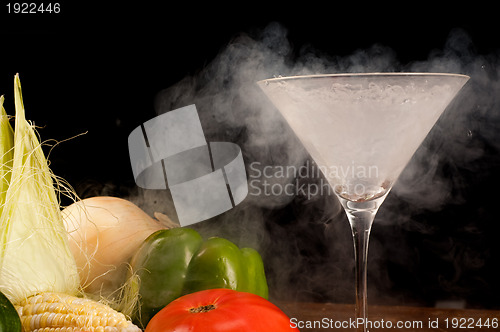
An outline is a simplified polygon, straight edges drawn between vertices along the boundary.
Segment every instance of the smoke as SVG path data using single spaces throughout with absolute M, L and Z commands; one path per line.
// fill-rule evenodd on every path
M 237 143 L 242 149 L 250 185 L 248 196 L 240 206 L 222 215 L 194 226 L 205 235 L 226 236 L 240 245 L 253 246 L 261 252 L 265 260 L 272 298 L 308 301 L 352 302 L 354 297 L 352 240 L 347 220 L 334 196 L 324 184 L 324 178 L 317 174 L 307 152 L 276 110 L 255 83 L 260 80 L 280 76 L 349 72 L 380 72 L 409 71 L 462 73 L 472 77 L 457 99 L 450 105 L 408 165 L 377 216 L 371 242 L 369 262 L 370 295 L 375 301 L 411 304 L 432 304 L 435 299 L 428 293 L 444 284 L 432 279 L 432 274 L 417 272 L 426 267 L 425 258 L 442 250 L 443 260 L 454 266 L 464 264 L 450 276 L 444 273 L 435 279 L 445 280 L 450 292 L 465 271 L 480 273 L 490 257 L 465 243 L 467 238 L 454 240 L 452 234 L 482 234 L 479 225 L 458 223 L 454 229 L 451 221 L 434 224 L 424 216 L 430 212 L 437 212 L 465 204 L 469 198 L 468 187 L 476 174 L 485 182 L 496 158 L 486 158 L 500 149 L 497 133 L 499 129 L 500 67 L 498 54 L 478 55 L 467 33 L 461 30 L 452 31 L 442 50 L 432 51 L 427 61 L 401 64 L 392 48 L 379 44 L 343 57 L 324 53 L 308 45 L 297 49 L 288 41 L 286 27 L 273 23 L 262 30 L 235 36 L 215 59 L 198 72 L 159 92 L 155 104 L 158 115 L 191 104 L 196 104 L 207 141 L 227 141 Z M 160 192 L 139 190 L 131 199 L 150 213 L 157 211 L 175 215 L 167 195 Z M 432 289 L 423 295 L 419 287 Z M 458 296 L 466 296 L 461 286 Z M 449 233 L 437 230 L 448 227 Z M 426 249 L 413 248 L 417 244 Z M 443 211 L 437 216 L 448 216 Z
M 399 180 L 399 184 L 394 188 L 397 193 L 409 199 L 416 199 L 423 207 L 433 210 L 439 210 L 443 204 L 448 204 L 452 189 L 461 190 L 466 189 L 462 183 L 453 183 L 463 181 L 463 177 L 459 172 L 464 169 L 473 172 L 480 173 L 486 166 L 479 162 L 488 146 L 496 150 L 500 148 L 497 137 L 500 121 L 498 112 L 499 102 L 498 92 L 500 87 L 498 76 L 499 65 L 498 60 L 498 55 L 489 55 L 485 56 L 475 54 L 472 41 L 463 30 L 453 30 L 443 50 L 436 51 L 431 54 L 428 61 L 409 64 L 410 71 L 449 72 L 463 73 L 469 75 L 471 79 L 440 119 Z M 456 203 L 462 203 L 464 198 L 459 191 L 453 198 Z M 443 164 L 447 164 L 448 169 L 443 169 Z M 432 184 L 433 190 L 428 190 Z

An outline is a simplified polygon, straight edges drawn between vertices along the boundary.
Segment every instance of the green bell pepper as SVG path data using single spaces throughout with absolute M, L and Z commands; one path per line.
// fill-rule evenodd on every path
M 213 237 L 205 241 L 195 230 L 188 228 L 175 228 L 166 230 L 160 230 L 150 235 L 141 246 L 131 261 L 132 270 L 139 278 L 140 311 L 134 319 L 145 327 L 152 316 L 173 300 L 183 295 L 207 289 L 224 288 L 253 293 L 268 299 L 268 288 L 261 256 L 256 250 L 249 248 L 240 249 L 233 243 L 223 238 Z

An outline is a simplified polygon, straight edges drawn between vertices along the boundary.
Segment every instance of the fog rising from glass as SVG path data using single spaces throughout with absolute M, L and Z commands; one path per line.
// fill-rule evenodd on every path
M 352 239 L 346 228 L 345 215 L 327 182 L 315 175 L 297 178 L 275 175 L 273 170 L 292 169 L 299 170 L 305 165 L 315 168 L 309 160 L 309 154 L 272 103 L 255 83 L 272 77 L 326 73 L 394 72 L 398 71 L 459 73 L 470 75 L 471 79 L 442 116 L 402 172 L 377 217 L 375 230 L 370 242 L 371 301 L 410 304 L 421 304 L 418 299 L 430 295 L 422 290 L 421 294 L 414 292 L 413 287 L 425 286 L 427 290 L 457 291 L 459 295 L 476 294 L 474 289 L 463 289 L 457 281 L 486 266 L 485 252 L 451 235 L 448 242 L 426 246 L 444 268 L 453 263 L 453 273 L 444 275 L 438 270 L 426 281 L 416 274 L 417 266 L 425 264 L 408 237 L 417 231 L 425 242 L 429 236 L 442 226 L 438 223 L 429 224 L 417 216 L 423 211 L 433 212 L 465 202 L 470 186 L 467 175 L 487 176 L 492 169 L 486 167 L 484 158 L 489 148 L 500 149 L 500 93 L 500 53 L 481 54 L 475 53 L 473 40 L 463 30 L 452 30 L 441 48 L 433 50 L 427 58 L 402 64 L 392 45 L 377 44 L 355 50 L 349 54 L 336 54 L 335 36 L 331 36 L 332 49 L 327 54 L 311 45 L 300 45 L 289 42 L 287 27 L 273 23 L 259 31 L 243 32 L 232 39 L 202 68 L 159 92 L 155 101 L 155 110 L 159 114 L 191 104 L 196 104 L 207 141 L 232 141 L 241 147 L 249 179 L 249 195 L 238 209 L 233 209 L 213 222 L 197 224 L 207 234 L 226 235 L 240 244 L 258 249 L 266 260 L 269 280 L 274 296 L 284 299 L 307 301 L 332 301 L 346 303 L 352 301 Z M 176 216 L 168 210 L 169 199 L 157 191 L 139 191 L 130 193 L 130 199 L 152 214 L 157 211 Z M 480 232 L 476 219 L 472 218 L 466 225 L 468 232 Z M 408 281 L 395 278 L 390 271 L 391 265 L 408 277 Z M 344 145 L 358 138 L 350 136 L 327 143 Z M 490 284 L 491 279 L 479 274 L 475 280 L 482 285 Z M 346 172 L 359 171 L 349 159 L 350 169 L 336 170 Z M 379 167 L 377 179 L 387 178 Z M 445 232 L 454 232 L 452 219 Z M 319 185 L 311 188 L 320 190 L 307 192 L 308 184 Z M 361 169 L 376 175 L 377 169 Z M 456 246 L 464 250 L 451 251 L 447 249 Z M 286 207 L 290 214 L 284 214 L 281 210 Z M 394 144 L 399 143 L 400 137 L 395 137 Z M 410 297 L 405 287 L 412 289 Z M 428 280 L 438 284 L 431 287 Z M 421 284 L 412 281 L 415 276 Z M 391 170 L 396 175 L 400 170 Z

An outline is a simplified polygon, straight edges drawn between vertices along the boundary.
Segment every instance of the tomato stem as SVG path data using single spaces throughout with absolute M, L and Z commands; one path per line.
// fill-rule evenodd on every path
M 216 309 L 216 306 L 212 304 L 209 305 L 201 306 L 195 308 L 191 308 L 189 309 L 190 313 L 201 313 L 208 312 L 212 310 Z

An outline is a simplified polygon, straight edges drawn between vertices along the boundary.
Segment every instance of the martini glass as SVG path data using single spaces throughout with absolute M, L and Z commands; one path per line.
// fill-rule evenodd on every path
M 367 257 L 370 232 L 375 215 L 400 174 L 442 113 L 469 78 L 465 75 L 432 73 L 374 73 L 370 74 L 342 74 L 283 77 L 264 80 L 257 83 L 283 116 L 321 170 L 343 206 L 349 220 L 353 236 L 355 260 L 356 318 L 358 331 L 367 331 Z

